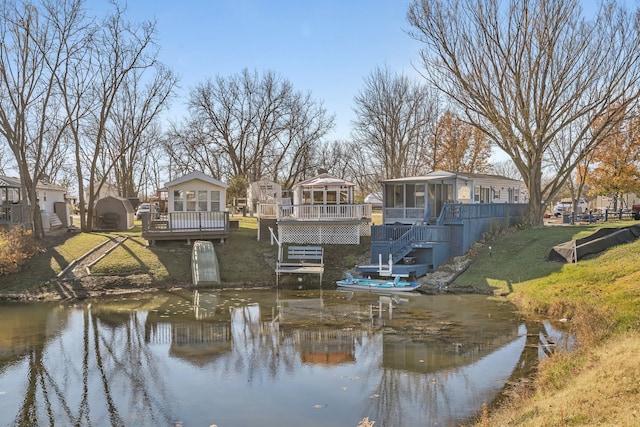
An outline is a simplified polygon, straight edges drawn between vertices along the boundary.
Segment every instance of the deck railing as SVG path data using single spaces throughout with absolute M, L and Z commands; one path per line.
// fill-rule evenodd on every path
M 0 224 L 19 224 L 31 222 L 31 210 L 30 206 L 23 204 L 2 204 L 0 207 Z
M 370 204 L 344 204 L 336 205 L 332 204 L 312 205 L 288 205 L 260 204 L 258 207 L 258 217 L 274 217 L 279 220 L 319 221 L 352 220 L 359 220 L 365 218 L 371 218 L 372 209 Z
M 386 241 L 393 242 L 398 242 L 395 246 L 402 246 L 412 242 L 447 242 L 450 238 L 450 231 L 448 227 L 444 227 L 432 225 L 378 225 L 371 227 L 371 240 L 378 242 Z
M 445 204 L 439 214 L 437 221 L 438 225 L 447 220 L 462 220 L 484 218 L 489 218 L 511 216 L 519 216 L 523 215 L 529 204 L 500 203 L 464 204 Z M 405 222 L 408 220 L 417 222 L 421 220 L 431 220 L 429 213 L 425 214 L 425 207 L 417 208 L 397 207 L 399 208 L 384 208 L 384 216 L 387 220 Z
M 528 204 L 523 204 L 492 203 L 488 204 L 445 204 L 436 223 L 441 224 L 445 221 L 487 218 L 494 218 L 515 217 L 524 215 L 528 208 Z
M 278 205 L 271 203 L 261 203 L 257 205 L 257 215 L 258 217 L 267 218 L 276 218 L 277 215 Z
M 189 231 L 196 230 L 200 231 L 215 230 L 229 230 L 229 212 L 172 212 L 162 216 L 160 219 L 153 219 L 149 221 L 147 230 L 152 231 Z

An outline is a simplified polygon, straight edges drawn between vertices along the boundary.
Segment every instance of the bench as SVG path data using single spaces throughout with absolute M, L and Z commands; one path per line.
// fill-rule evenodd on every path
M 320 283 L 322 283 L 322 276 L 324 271 L 323 250 L 322 246 L 289 246 L 287 250 L 287 261 L 280 260 L 281 256 L 280 254 L 276 267 L 277 282 L 281 274 L 320 274 Z

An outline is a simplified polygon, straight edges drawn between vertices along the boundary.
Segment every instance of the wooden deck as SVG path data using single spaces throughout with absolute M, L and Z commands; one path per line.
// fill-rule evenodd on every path
M 152 245 L 159 241 L 171 241 L 186 240 L 189 244 L 193 240 L 218 240 L 222 242 L 229 236 L 230 229 L 228 212 L 173 212 L 162 216 L 158 219 L 152 219 L 146 214 L 143 216 L 142 235 Z

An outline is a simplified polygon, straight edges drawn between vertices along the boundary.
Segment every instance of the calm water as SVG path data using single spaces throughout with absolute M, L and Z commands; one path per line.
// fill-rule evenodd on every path
M 491 403 L 511 376 L 523 375 L 545 348 L 537 336 L 545 327 L 543 323 L 526 324 L 515 316 L 512 306 L 479 296 L 422 295 L 392 297 L 366 293 L 331 291 L 270 291 L 155 293 L 72 304 L 0 304 L 0 425 L 185 426 L 239 427 L 244 426 L 356 426 L 366 416 L 378 426 L 455 426 L 478 413 L 483 403 Z

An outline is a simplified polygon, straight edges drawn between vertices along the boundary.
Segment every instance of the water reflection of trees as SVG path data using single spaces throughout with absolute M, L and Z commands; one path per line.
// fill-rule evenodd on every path
M 121 322 L 115 325 L 110 314 L 92 311 L 90 307 L 71 313 L 71 321 L 81 324 L 82 336 L 62 335 L 46 348 L 40 347 L 33 348 L 28 355 L 28 374 L 22 404 L 15 418 L 15 425 L 123 425 L 133 423 L 140 425 L 167 425 L 171 420 L 171 401 L 154 356 L 144 341 L 144 315 L 137 312 L 129 312 L 120 318 Z M 100 322 L 101 313 L 107 321 Z
M 169 356 L 194 365 L 212 384 L 239 377 L 245 384 L 268 384 L 299 373 L 303 365 L 352 372 L 357 379 L 349 384 L 361 403 L 353 408 L 381 425 L 423 425 L 464 418 L 494 397 L 510 374 L 518 372 L 522 375 L 531 362 L 529 352 L 523 351 L 524 344 L 533 345 L 533 336 L 518 330 L 520 324 L 491 317 L 486 329 L 473 313 L 465 313 L 463 319 L 442 322 L 436 317 L 414 315 L 423 307 L 410 308 L 399 300 L 367 296 L 336 300 L 332 294 L 329 298 L 273 295 L 260 299 L 245 299 L 223 295 L 212 298 L 167 297 L 153 309 L 135 310 L 131 307 L 105 304 L 72 311 L 69 331 L 46 345 L 33 346 L 28 353 L 29 370 L 22 402 L 14 418 L 17 425 L 53 424 L 58 425 L 110 424 L 169 425 L 176 402 L 164 381 L 167 376 L 153 350 L 168 348 Z M 474 322 L 473 332 L 463 336 L 459 331 L 468 327 L 467 322 Z M 432 334 L 434 324 L 443 324 L 448 328 Z M 465 308 L 453 304 L 451 310 Z

